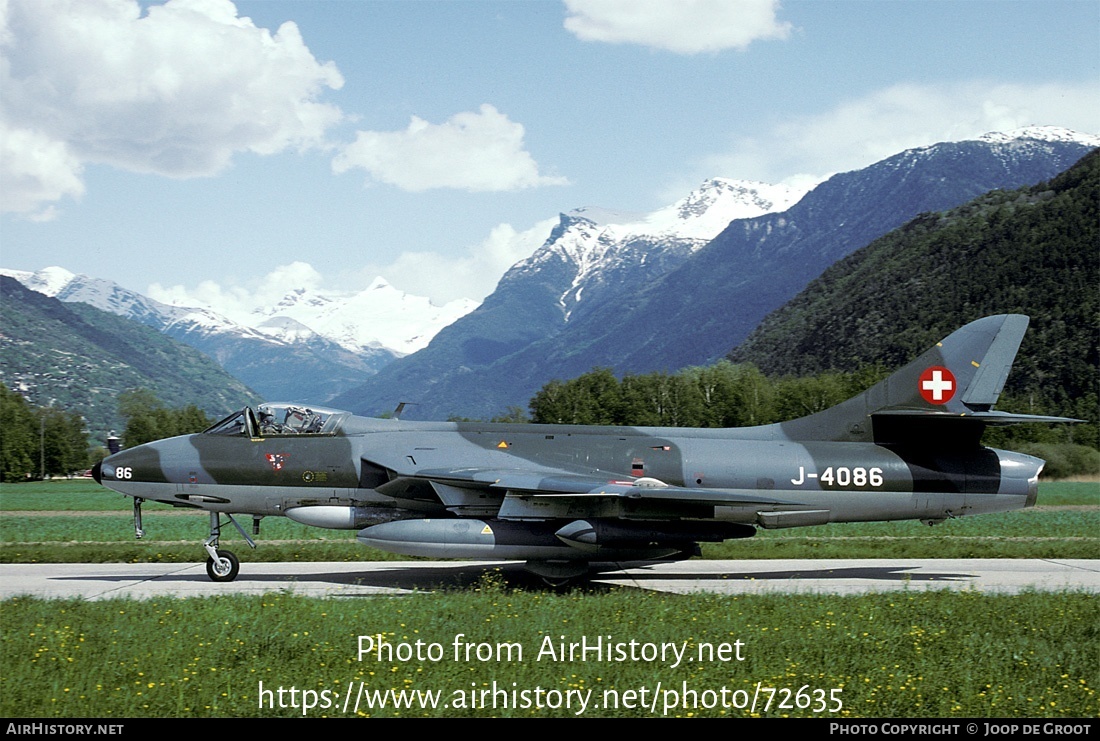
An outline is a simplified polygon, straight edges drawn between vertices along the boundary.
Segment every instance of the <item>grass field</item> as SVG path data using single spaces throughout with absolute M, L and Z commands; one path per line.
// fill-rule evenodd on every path
M 851 523 L 774 531 L 760 530 L 755 538 L 703 545 L 704 557 L 720 559 L 799 558 L 1100 558 L 1100 482 L 1052 482 L 1041 484 L 1037 507 L 1014 512 L 961 518 L 931 528 L 917 522 Z M 206 514 L 148 502 L 143 508 L 144 540 L 134 540 L 131 500 L 86 480 L 7 485 L 0 489 L 0 562 L 191 562 L 203 559 L 199 544 L 207 534 L 208 520 Z M 309 527 L 281 518 L 265 518 L 256 551 L 242 546 L 240 536 L 231 526 L 223 530 L 223 542 L 247 561 L 314 561 L 407 560 L 400 557 L 365 548 L 357 543 L 354 531 L 335 531 Z M 246 517 L 241 525 L 251 526 Z
M 630 589 L 555 591 L 510 587 L 490 568 L 475 588 L 363 599 L 310 599 L 282 593 L 193 599 L 52 601 L 21 597 L 0 602 L 0 711 L 5 717 L 64 718 L 380 716 L 485 717 L 610 717 L 1091 718 L 1100 717 L 1100 599 L 1078 592 L 1002 595 L 941 591 L 838 596 L 822 595 L 673 595 Z M 765 532 L 755 538 L 703 549 L 708 558 L 901 557 L 1100 557 L 1100 484 L 1043 483 L 1038 507 L 1020 512 L 965 518 L 932 528 L 913 523 L 868 523 Z M 206 516 L 155 505 L 145 507 L 146 539 L 134 542 L 129 500 L 86 482 L 53 482 L 0 488 L 0 554 L 4 561 L 198 561 Z M 353 533 L 320 530 L 273 518 L 264 521 L 259 549 L 235 548 L 246 560 L 361 560 L 382 555 L 356 544 Z M 568 655 L 570 643 L 609 646 L 608 650 Z M 360 635 L 383 648 L 360 656 Z
M 136 602 L 47 602 L 21 598 L 0 603 L 0 710 L 6 717 L 403 716 L 621 717 L 696 716 L 1096 718 L 1099 713 L 1097 646 L 1100 603 L 1090 594 L 989 596 L 947 592 L 879 594 L 858 597 L 673 595 L 620 590 L 604 594 L 509 591 L 494 584 L 490 573 L 475 590 L 394 598 L 319 601 L 287 595 Z M 568 645 L 583 640 L 623 648 L 570 656 Z M 371 636 L 370 642 L 361 658 L 359 636 Z M 284 688 L 283 708 L 278 695 L 261 693 Z

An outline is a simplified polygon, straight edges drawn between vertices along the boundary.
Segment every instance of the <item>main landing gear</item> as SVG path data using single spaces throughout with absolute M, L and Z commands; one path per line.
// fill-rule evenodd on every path
M 557 589 L 562 589 L 587 578 L 589 567 L 588 563 L 583 561 L 566 561 L 528 560 L 523 568 L 529 572 L 539 577 L 547 586 Z

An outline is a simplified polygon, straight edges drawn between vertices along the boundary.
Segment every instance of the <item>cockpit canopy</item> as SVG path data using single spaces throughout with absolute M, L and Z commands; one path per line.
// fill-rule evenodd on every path
M 260 437 L 300 435 L 336 435 L 345 419 L 350 416 L 350 412 L 314 406 L 280 402 L 261 404 L 254 409 L 247 407 L 221 420 L 205 430 L 203 434 L 228 435 L 238 435 L 256 438 Z

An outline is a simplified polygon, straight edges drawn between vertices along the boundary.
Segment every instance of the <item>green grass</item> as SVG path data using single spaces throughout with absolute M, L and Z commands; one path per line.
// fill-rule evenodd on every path
M 1048 506 L 1085 505 L 1100 506 L 1100 481 L 1070 481 L 1044 482 L 1040 483 L 1037 505 Z
M 673 595 L 616 587 L 558 593 L 529 587 L 508 588 L 496 570 L 488 570 L 476 586 L 398 597 L 316 600 L 284 594 L 183 599 L 86 601 L 15 598 L 0 603 L 0 710 L 6 717 L 63 718 L 217 717 L 301 717 L 288 692 L 262 707 L 259 689 L 307 691 L 319 703 L 307 715 L 345 716 L 343 697 L 351 689 L 435 692 L 452 707 L 360 708 L 359 715 L 462 717 L 506 716 L 537 717 L 571 716 L 578 708 L 453 707 L 456 700 L 494 688 L 541 693 L 544 700 L 590 691 L 588 717 L 705 716 L 778 716 L 876 718 L 1071 718 L 1098 717 L 1100 599 L 1078 592 L 987 595 L 971 592 L 903 592 L 857 596 L 799 595 Z M 753 539 L 703 547 L 710 558 L 1098 557 L 1097 484 L 1043 483 L 1038 503 L 1078 509 L 1036 509 L 950 521 L 932 528 L 914 523 L 867 523 L 762 532 Z M 146 540 L 134 541 L 129 500 L 83 481 L 4 486 L 0 493 L 0 558 L 6 562 L 197 561 L 207 525 L 206 515 L 146 505 Z M 263 521 L 259 550 L 249 551 L 230 527 L 225 541 L 245 560 L 362 560 L 391 557 L 358 545 L 352 532 L 326 531 L 271 517 Z M 744 661 L 622 662 L 535 660 L 543 643 L 601 638 L 615 642 L 672 643 L 696 653 L 700 644 L 741 641 Z M 378 634 L 393 644 L 440 644 L 440 660 L 357 660 L 357 636 Z M 452 646 L 457 634 L 476 644 L 518 644 L 524 661 L 455 659 Z M 768 710 L 714 705 L 722 697 L 736 704 L 753 698 L 758 686 L 778 690 Z M 684 690 L 710 707 L 683 707 Z M 593 707 L 617 695 L 620 707 Z M 793 708 L 778 708 L 787 689 Z M 826 709 L 815 714 L 820 690 Z M 19 514 L 46 509 L 58 515 Z
M 490 573 L 476 589 L 406 597 L 318 601 L 284 594 L 181 600 L 82 602 L 20 598 L 0 603 L 0 710 L 6 717 L 110 717 L 299 716 L 301 708 L 262 706 L 258 688 L 310 690 L 333 705 L 313 708 L 309 715 L 345 716 L 343 698 L 348 689 L 440 692 L 445 702 L 486 688 L 587 692 L 595 703 L 619 693 L 619 708 L 591 707 L 584 714 L 593 717 L 661 716 L 940 717 L 1097 717 L 1100 713 L 1097 647 L 1100 604 L 1093 595 L 1073 593 L 994 596 L 971 593 L 913 592 L 846 597 L 811 595 L 720 596 L 659 594 L 619 588 L 605 594 L 531 592 L 506 590 Z M 741 659 L 672 662 L 659 660 L 581 661 L 538 653 L 545 645 L 601 638 L 609 642 L 687 645 L 688 656 L 698 657 L 699 645 L 741 642 Z M 839 690 L 823 712 L 774 706 L 766 711 L 725 707 L 665 707 L 691 689 L 700 703 L 726 695 L 730 702 L 748 702 L 758 685 L 812 698 L 816 690 Z M 360 709 L 360 716 L 571 716 L 577 709 L 498 708 Z M 439 644 L 438 660 L 357 654 L 359 635 L 382 635 L 389 644 Z M 513 654 L 454 655 L 453 644 L 457 640 L 492 647 L 513 643 Z M 622 707 L 623 692 L 645 690 L 657 703 L 652 709 Z
M 80 515 L 22 516 L 17 513 L 3 515 L 0 519 L 0 540 L 6 543 L 55 541 L 60 542 L 94 541 L 94 542 L 134 541 L 133 517 L 129 512 L 113 514 L 90 513 Z M 143 508 L 143 526 L 150 542 L 194 541 L 199 536 L 204 537 L 209 526 L 209 515 L 203 512 L 146 513 Z M 281 517 L 263 519 L 261 527 L 262 539 L 281 540 L 291 539 L 311 541 L 355 539 L 355 531 L 328 530 L 306 526 Z M 223 540 L 241 539 L 237 530 L 230 525 L 223 528 Z M 250 534 L 252 525 L 250 516 L 236 519 Z
M 14 484 L 0 484 L 0 512 L 26 511 L 31 510 L 66 511 L 131 511 L 133 502 L 131 498 L 100 486 L 90 479 L 68 479 Z M 148 503 L 142 507 L 151 511 L 156 510 L 171 511 L 172 507 L 155 503 Z
M 132 499 L 119 493 L 108 490 L 89 479 L 73 479 L 0 485 L 0 512 L 49 510 L 54 511 L 132 511 Z M 1100 506 L 1100 481 L 1079 482 L 1075 481 L 1040 482 L 1038 505 L 1045 506 L 1087 505 Z M 143 507 L 145 511 L 174 511 L 172 507 L 154 502 L 147 502 Z
M 930 528 L 917 522 L 849 523 L 781 530 L 761 530 L 751 539 L 703 545 L 703 556 L 716 559 L 830 558 L 1100 558 L 1100 484 L 1093 482 L 1051 482 L 1041 484 L 1037 509 L 959 518 Z M 132 520 L 132 500 L 84 480 L 8 485 L 0 488 L 0 562 L 192 562 L 203 559 L 199 545 L 208 533 L 207 514 L 148 502 L 143 506 L 144 539 L 135 541 Z M 248 548 L 232 526 L 223 527 L 223 543 L 246 561 L 346 561 L 411 560 L 363 547 L 355 541 L 355 531 L 335 531 L 305 526 L 280 517 L 263 518 L 256 551 Z M 238 521 L 250 530 L 250 517 Z

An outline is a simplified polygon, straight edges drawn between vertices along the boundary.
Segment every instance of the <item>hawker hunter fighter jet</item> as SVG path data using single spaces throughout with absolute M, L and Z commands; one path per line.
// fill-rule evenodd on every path
M 256 546 L 234 516 L 251 515 L 257 535 L 262 517 L 281 516 L 315 527 L 356 530 L 363 545 L 401 554 L 439 558 L 525 561 L 528 569 L 552 584 L 585 575 L 593 563 L 687 558 L 699 553 L 699 543 L 751 537 L 757 530 L 859 521 L 921 520 L 931 524 L 959 516 L 1011 510 L 1034 505 L 1042 460 L 1023 454 L 986 448 L 980 442 L 986 426 L 1028 422 L 1069 422 L 1065 419 L 993 411 L 1029 321 L 1025 315 L 998 315 L 968 324 L 868 391 L 830 409 L 792 421 L 750 428 L 707 429 L 428 422 L 365 418 L 330 409 L 277 403 L 242 409 L 202 432 L 148 443 L 108 457 L 92 471 L 97 481 L 134 499 L 135 531 L 142 538 L 141 503 L 151 501 L 209 511 L 210 533 L 204 542 L 210 579 L 229 582 L 239 574 L 238 557 L 218 546 L 222 526 L 232 522 L 252 548 Z

